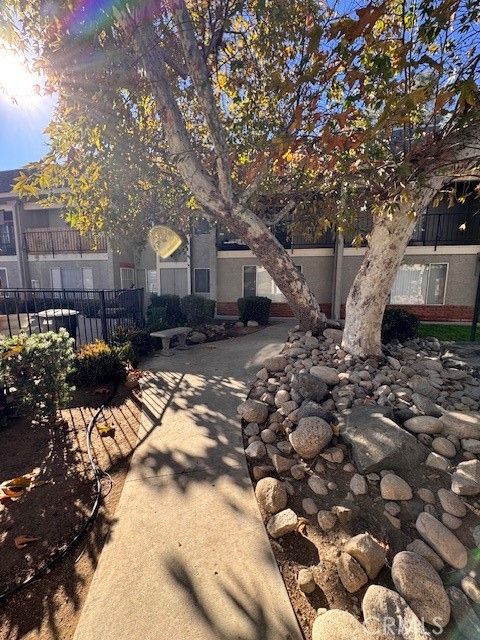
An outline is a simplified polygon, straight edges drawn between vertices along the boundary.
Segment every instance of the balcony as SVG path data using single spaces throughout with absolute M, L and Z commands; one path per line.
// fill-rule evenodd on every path
M 54 257 L 58 255 L 75 253 L 81 255 L 95 253 L 105 253 L 107 250 L 107 241 L 104 235 L 94 236 L 90 234 L 82 235 L 76 230 L 72 229 L 39 229 L 27 229 L 24 233 L 25 250 L 28 255 L 51 255 Z

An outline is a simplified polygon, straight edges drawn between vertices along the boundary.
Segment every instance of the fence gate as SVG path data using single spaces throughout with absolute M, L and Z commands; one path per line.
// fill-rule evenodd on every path
M 110 343 L 116 328 L 144 328 L 144 288 L 131 289 L 97 290 L 37 289 L 0 289 L 0 335 L 11 337 L 21 332 L 31 333 L 40 333 L 65 327 L 76 341 L 77 347 L 97 339 Z

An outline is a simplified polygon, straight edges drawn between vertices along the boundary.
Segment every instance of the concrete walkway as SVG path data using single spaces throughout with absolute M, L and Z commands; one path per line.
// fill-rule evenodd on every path
M 301 635 L 259 514 L 246 465 L 236 407 L 246 394 L 248 386 L 263 359 L 279 352 L 290 324 L 282 322 L 249 336 L 198 346 L 169 358 L 153 357 L 144 367 L 149 370 L 144 391 L 144 432 L 133 459 L 115 516 L 111 539 L 104 548 L 75 635 L 76 640 L 301 640 Z

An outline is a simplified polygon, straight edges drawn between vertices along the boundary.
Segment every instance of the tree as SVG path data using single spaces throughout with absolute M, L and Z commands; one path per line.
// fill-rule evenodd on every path
M 351 228 L 362 212 L 369 212 L 372 219 L 365 256 L 347 299 L 343 346 L 348 352 L 364 356 L 381 354 L 381 324 L 386 303 L 397 271 L 418 219 L 429 204 L 458 177 L 480 177 L 480 118 L 478 82 L 480 55 L 479 21 L 480 5 L 472 0 L 424 0 L 417 2 L 387 0 L 378 4 L 370 3 L 348 16 L 341 17 L 333 26 L 337 59 L 343 62 L 332 77 L 329 100 L 330 117 L 325 123 L 315 143 L 316 155 L 324 158 L 323 169 L 324 213 L 329 206 L 342 214 L 343 220 L 336 219 L 340 227 Z
M 274 279 L 305 328 L 317 328 L 323 317 L 306 283 L 259 215 L 261 198 L 276 193 L 278 219 L 295 210 L 296 223 L 319 233 L 329 226 L 350 230 L 367 212 L 373 219 L 366 255 L 347 300 L 344 348 L 358 355 L 380 354 L 380 326 L 387 298 L 417 218 L 432 198 L 456 176 L 475 172 L 478 161 L 478 3 L 474 0 L 390 0 L 367 2 L 355 11 L 350 3 L 290 0 L 280 3 L 273 0 L 165 0 L 131 8 L 120 0 L 110 12 L 91 14 L 85 2 L 72 10 L 68 1 L 9 0 L 19 14 L 23 32 L 36 44 L 39 63 L 47 71 L 51 87 L 59 93 L 59 109 L 50 129 L 52 149 L 33 176 L 21 178 L 19 189 L 61 188 L 70 220 L 80 227 L 142 225 L 154 218 L 159 201 L 162 220 L 174 213 L 176 218 L 198 208 L 242 237 Z M 321 215 L 315 204 L 321 198 Z
M 77 226 L 102 228 L 107 220 L 118 226 L 145 224 L 145 215 L 160 201 L 162 217 L 197 208 L 241 237 L 273 278 L 304 328 L 318 328 L 325 319 L 302 274 L 253 207 L 258 196 L 266 190 L 284 194 L 277 220 L 294 208 L 288 193 L 307 181 L 295 151 L 297 132 L 303 128 L 305 106 L 319 93 L 315 81 L 319 54 L 319 30 L 326 21 L 322 6 L 314 0 L 279 3 L 269 0 L 238 1 L 226 0 L 185 2 L 181 0 L 142 4 L 140 10 L 118 2 L 110 13 L 92 17 L 83 3 L 72 12 L 70 2 L 58 0 L 45 6 L 40 0 L 21 3 L 12 0 L 20 18 L 23 32 L 36 44 L 38 61 L 47 73 L 51 89 L 59 93 L 59 104 L 54 122 L 50 125 L 51 150 L 42 163 L 20 179 L 16 189 L 37 194 L 48 188 L 64 203 L 69 220 Z

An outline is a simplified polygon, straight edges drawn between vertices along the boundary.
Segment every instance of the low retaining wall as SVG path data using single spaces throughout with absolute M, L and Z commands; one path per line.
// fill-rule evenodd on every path
M 388 305 L 393 308 L 402 308 L 414 314 L 422 321 L 457 322 L 471 322 L 473 318 L 473 307 L 453 305 Z M 219 315 L 232 316 L 239 316 L 238 307 L 236 302 L 217 302 L 217 312 Z M 279 303 L 273 302 L 271 306 L 271 317 L 292 317 L 293 313 L 287 303 Z M 329 318 L 331 314 L 331 305 L 327 303 L 319 305 L 321 309 Z M 341 315 L 344 318 L 345 308 L 342 304 Z

